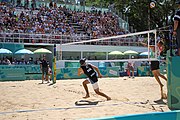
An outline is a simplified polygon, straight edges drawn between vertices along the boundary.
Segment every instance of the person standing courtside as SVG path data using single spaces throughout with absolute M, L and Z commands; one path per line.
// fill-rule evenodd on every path
M 130 60 L 129 59 L 127 67 L 129 71 L 129 78 L 131 78 L 131 70 L 132 72 L 132 78 L 134 78 L 134 64 L 135 66 L 134 61 Z
M 175 3 L 178 4 L 178 10 L 175 15 L 174 18 L 174 24 L 173 31 L 173 35 L 176 36 L 177 40 L 178 54 L 179 57 L 180 55 L 180 0 L 179 0 Z
M 45 56 L 43 56 L 43 58 L 40 64 L 40 66 L 42 73 L 42 83 L 44 83 L 44 77 L 46 80 L 46 82 L 47 80 L 49 84 L 48 73 L 48 61 L 47 61 Z

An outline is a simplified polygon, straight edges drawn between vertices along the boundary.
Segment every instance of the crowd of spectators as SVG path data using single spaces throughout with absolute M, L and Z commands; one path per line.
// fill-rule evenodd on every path
M 119 18 L 113 15 L 113 14 L 109 12 L 105 13 L 100 12 L 102 11 L 86 12 L 82 12 L 72 11 L 72 18 L 73 22 L 79 23 L 77 24 L 81 26 L 82 26 L 83 30 L 87 31 L 86 32 L 89 36 L 93 36 L 93 38 L 106 37 L 117 35 L 124 34 L 124 33 L 123 29 L 120 29 L 118 19 Z
M 36 60 L 33 60 L 32 56 L 31 58 L 30 56 L 29 60 L 25 60 L 24 58 L 18 59 L 10 57 L 2 57 L 4 58 L 0 59 L 0 65 L 34 65 L 32 64 L 37 65 L 39 65 L 41 63 L 41 59 L 40 58 L 36 58 Z
M 68 9 L 64 6 L 59 6 L 55 3 L 50 2 L 48 7 L 44 5 L 42 5 L 37 9 L 27 10 L 29 9 L 22 9 L 22 7 L 20 11 L 17 7 L 12 7 L 14 6 L 4 4 L 0 4 L 0 30 L 1 36 L 6 35 L 6 34 L 3 33 L 11 33 L 8 36 L 14 35 L 15 37 L 19 37 L 19 36 L 12 34 L 14 33 L 43 34 L 55 34 L 60 35 L 73 36 L 72 38 L 78 37 L 78 35 L 83 36 L 87 36 L 92 39 L 95 38 L 106 37 L 115 35 L 124 34 L 125 32 L 124 30 L 119 27 L 118 17 L 113 15 L 111 12 L 106 12 L 102 13 L 101 11 L 93 10 L 93 12 L 72 11 Z M 79 26 L 82 28 L 83 32 L 79 35 L 78 29 L 73 26 L 74 24 Z M 57 35 L 56 39 L 60 38 Z M 42 35 L 39 37 L 43 37 Z M 27 36 L 30 37 L 32 36 Z

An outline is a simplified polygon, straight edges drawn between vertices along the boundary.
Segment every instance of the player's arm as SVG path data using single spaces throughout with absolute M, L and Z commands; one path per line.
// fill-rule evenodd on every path
M 40 68 L 42 72 L 42 63 L 40 63 Z
M 82 69 L 83 68 L 78 68 L 78 76 L 79 76 L 84 73 Z
M 145 47 L 148 47 L 148 44 L 141 42 L 139 43 Z M 149 45 L 149 49 L 150 48 L 154 50 L 155 46 L 153 45 Z
M 142 42 L 139 43 L 145 47 L 149 47 L 148 46 L 146 43 Z
M 98 68 L 98 67 L 95 66 L 91 64 L 92 68 L 95 69 L 98 74 L 99 77 L 102 78 L 102 76 Z
M 176 31 L 178 26 L 179 22 L 178 20 L 174 20 L 174 29 L 172 30 Z

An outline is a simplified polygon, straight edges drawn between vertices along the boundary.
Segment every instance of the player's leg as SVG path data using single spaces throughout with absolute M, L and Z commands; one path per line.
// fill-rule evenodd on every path
M 167 99 L 167 94 L 163 92 L 163 87 L 161 87 L 161 99 Z M 165 80 L 167 81 L 167 79 L 162 73 L 161 75 L 159 68 L 156 72 L 158 76 L 159 76 Z
M 87 84 L 91 83 L 86 79 L 86 80 L 82 82 L 84 83 L 82 83 L 86 93 L 85 97 L 82 98 L 86 98 L 90 97 L 89 92 L 87 85 Z
M 162 78 L 167 81 L 167 79 L 163 74 L 162 75 L 158 69 L 157 71 L 157 75 L 161 77 Z
M 130 77 L 131 73 L 129 67 L 127 70 L 127 74 L 130 79 Z
M 111 100 L 111 98 L 105 94 L 99 91 L 99 87 L 97 82 L 93 84 L 92 85 L 94 90 L 96 94 L 97 94 L 104 97 L 108 100 Z
M 49 79 L 51 82 L 52 78 L 52 73 L 50 73 L 49 75 Z
M 163 91 L 163 86 L 164 86 L 161 82 L 158 75 L 158 70 L 153 70 L 152 72 L 157 82 L 159 83 L 160 87 L 161 99 L 166 99 L 167 97 L 167 96 Z
M 132 78 L 134 78 L 134 67 L 132 66 L 131 70 L 132 68 Z
M 42 83 L 44 83 L 44 72 L 45 74 L 44 68 L 42 68 Z
M 160 80 L 158 74 L 157 70 L 153 70 L 152 72 L 157 82 L 159 83 L 160 87 L 163 87 L 163 85 Z
M 48 72 L 48 68 L 45 68 L 46 80 L 49 84 L 49 81 L 48 76 L 49 78 Z

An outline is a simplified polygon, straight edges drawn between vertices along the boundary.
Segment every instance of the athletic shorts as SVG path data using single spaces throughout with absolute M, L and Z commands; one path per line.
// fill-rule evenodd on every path
M 99 88 L 98 83 L 99 82 L 96 82 L 92 84 L 94 90 L 98 89 Z M 85 79 L 87 80 L 91 83 L 92 80 L 91 80 L 88 78 Z
M 132 71 L 134 71 L 134 67 L 132 66 L 128 66 L 128 69 Z
M 160 69 L 159 66 L 159 61 L 151 61 L 150 68 L 151 66 L 151 71 Z
M 48 68 L 44 67 L 42 67 L 42 74 L 48 75 Z

